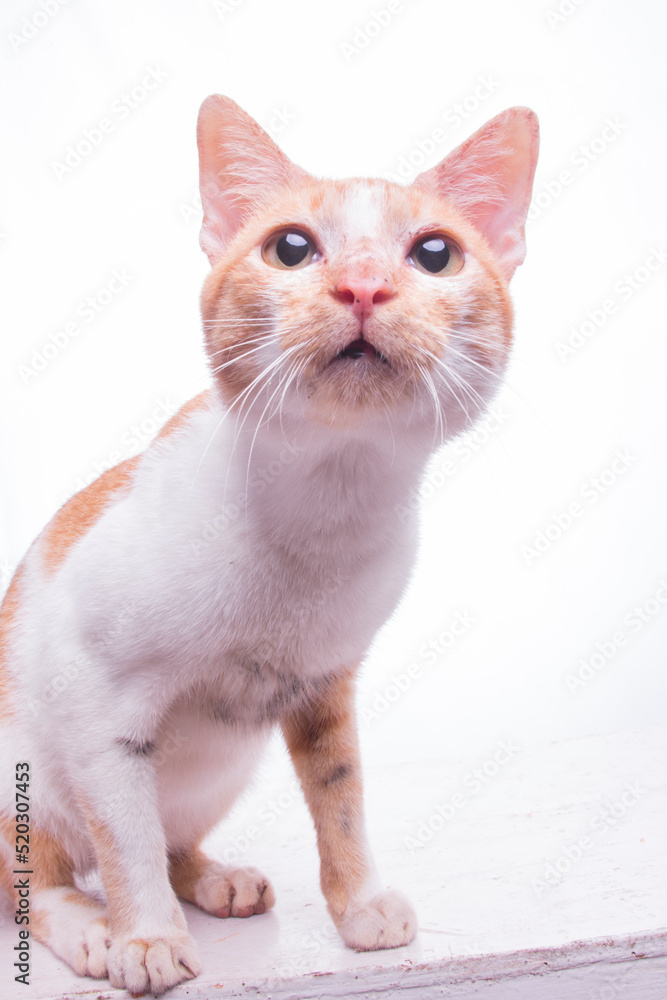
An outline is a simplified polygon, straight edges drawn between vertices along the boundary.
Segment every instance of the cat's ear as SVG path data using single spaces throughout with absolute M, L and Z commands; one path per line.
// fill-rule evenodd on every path
M 213 265 L 220 259 L 229 241 L 242 223 L 273 191 L 307 176 L 305 172 L 292 163 L 260 126 L 231 99 L 213 94 L 205 100 L 200 108 L 197 129 L 200 169 L 200 188 L 204 215 L 199 243 Z
M 518 265 L 523 262 L 525 255 L 525 240 L 524 227 L 530 203 L 539 143 L 538 117 L 528 108 L 516 107 L 503 112 L 492 119 L 434 167 L 418 176 L 414 184 L 448 199 L 482 232 L 495 252 L 503 275 L 509 281 Z

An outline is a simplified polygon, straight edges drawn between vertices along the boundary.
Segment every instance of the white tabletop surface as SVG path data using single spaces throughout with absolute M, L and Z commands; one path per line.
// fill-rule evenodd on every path
M 405 763 L 365 775 L 369 833 L 384 882 L 409 894 L 419 916 L 419 934 L 413 945 L 390 951 L 357 954 L 344 946 L 328 916 L 318 885 L 318 863 L 312 824 L 285 758 L 279 755 L 266 764 L 250 792 L 209 840 L 209 853 L 261 868 L 274 882 L 278 900 L 273 912 L 247 919 L 218 920 L 186 904 L 187 922 L 200 948 L 202 975 L 167 994 L 174 998 L 278 997 L 302 1000 L 307 997 L 477 996 L 473 984 L 485 981 L 484 998 L 559 995 L 540 991 L 542 982 L 562 980 L 561 995 L 573 997 L 589 976 L 596 977 L 580 995 L 615 1000 L 667 997 L 667 730 L 599 736 L 515 750 L 511 740 L 493 762 L 500 745 L 483 749 L 475 759 Z M 101 980 L 79 979 L 44 947 L 33 942 L 30 987 L 14 983 L 12 967 L 16 930 L 6 905 L 0 930 L 0 995 L 4 1000 L 127 997 Z M 531 992 L 523 994 L 518 985 L 530 974 Z

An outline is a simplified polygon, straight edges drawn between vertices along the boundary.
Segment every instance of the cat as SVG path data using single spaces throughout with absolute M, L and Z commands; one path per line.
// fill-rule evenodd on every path
M 255 121 L 227 97 L 211 96 L 201 106 L 197 127 L 203 219 L 200 242 L 212 265 L 200 298 L 212 386 L 172 416 L 143 454 L 120 463 L 65 503 L 31 546 L 11 583 L 0 612 L 1 854 L 4 885 L 22 909 L 15 870 L 30 870 L 30 932 L 77 972 L 132 991 L 160 993 L 201 971 L 179 898 L 221 918 L 264 913 L 276 901 L 270 881 L 254 868 L 238 869 L 208 858 L 198 846 L 247 786 L 271 731 L 280 725 L 315 824 L 327 907 L 346 946 L 363 951 L 409 944 L 418 928 L 412 906 L 400 893 L 382 888 L 366 839 L 354 704 L 355 674 L 370 644 L 403 595 L 415 556 L 418 525 L 403 500 L 414 492 L 433 449 L 469 426 L 485 409 L 503 379 L 513 336 L 508 282 L 525 255 L 524 228 L 538 149 L 538 119 L 525 107 L 503 111 L 408 187 L 379 179 L 319 180 L 292 163 Z M 30 834 L 18 841 L 14 778 L 30 800 Z M 74 878 L 98 868 L 105 887 L 105 906 L 79 889 Z

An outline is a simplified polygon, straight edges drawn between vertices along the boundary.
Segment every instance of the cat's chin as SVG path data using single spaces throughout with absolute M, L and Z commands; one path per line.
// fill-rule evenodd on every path
M 341 428 L 358 428 L 361 423 L 374 422 L 380 418 L 386 422 L 387 414 L 401 410 L 405 401 L 405 382 L 382 354 L 366 341 L 360 340 L 352 343 L 332 359 L 316 374 L 309 379 L 305 391 L 308 413 L 314 421 Z
M 298 393 L 298 409 L 302 417 L 327 428 L 362 436 L 388 431 L 395 447 L 403 435 L 409 447 L 424 439 L 430 451 L 469 429 L 486 410 L 495 393 L 492 387 L 493 373 L 489 371 L 485 384 L 479 385 L 462 399 L 454 390 L 444 393 L 436 400 L 434 393 L 411 371 L 392 363 L 377 352 L 373 354 L 366 348 L 362 357 L 338 356 L 318 372 L 303 382 Z
M 363 385 L 351 386 L 348 382 L 342 390 L 335 382 L 314 380 L 306 388 L 300 400 L 300 416 L 313 424 L 348 436 L 374 439 L 379 435 L 383 439 L 387 434 L 393 443 L 392 447 L 398 446 L 401 439 L 413 440 L 415 435 L 431 442 L 433 435 L 433 412 L 415 408 L 413 395 L 400 390 L 395 382 L 393 386 Z

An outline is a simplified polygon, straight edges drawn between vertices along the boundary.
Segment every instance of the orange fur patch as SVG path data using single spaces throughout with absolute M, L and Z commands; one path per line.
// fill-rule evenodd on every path
M 13 855 L 16 845 L 16 832 L 14 822 L 6 816 L 0 815 L 0 835 L 3 839 L 10 847 Z M 13 896 L 12 889 L 14 880 L 13 867 L 7 858 L 0 854 L 0 877 L 4 888 L 9 895 Z
M 90 809 L 84 808 L 86 822 L 92 837 L 109 909 L 109 922 L 113 933 L 125 932 L 131 928 L 134 916 L 134 909 L 132 905 L 132 889 L 122 865 L 112 832 L 104 822 L 96 818 Z
M 63 901 L 74 904 L 90 908 L 97 908 L 100 904 L 95 900 L 81 891 L 75 890 L 69 893 L 68 893 L 63 896 Z
M 194 848 L 185 854 L 171 856 L 169 860 L 169 867 L 170 881 L 175 893 L 180 898 L 194 903 L 196 886 L 205 874 L 211 860 L 198 848 Z
M 212 390 L 208 388 L 187 402 L 165 423 L 156 436 L 155 441 L 160 440 L 168 437 L 185 425 L 190 415 L 207 407 L 211 398 Z
M 132 482 L 132 475 L 139 461 L 138 456 L 127 460 L 106 471 L 95 481 L 72 497 L 61 507 L 45 530 L 41 542 L 42 552 L 45 566 L 50 573 L 55 572 L 63 562 L 71 549 L 99 519 L 118 493 L 128 488 Z
M 20 598 L 19 594 L 23 570 L 23 566 L 19 566 L 11 581 L 0 608 L 0 717 L 8 715 L 9 711 L 7 700 L 10 684 L 8 669 L 9 664 L 10 636 L 20 604 Z
M 31 888 L 35 890 L 63 886 L 70 886 L 74 889 L 73 868 L 70 858 L 59 840 L 49 833 L 32 825 L 30 832 L 30 867 L 34 874 L 31 877 Z M 16 844 L 16 828 L 14 820 L 5 816 L 0 816 L 0 834 L 14 851 Z M 4 885 L 12 898 L 16 894 L 13 886 L 16 878 L 13 873 L 11 865 L 5 865 L 2 875 Z
M 33 828 L 30 833 L 31 861 L 35 873 L 34 882 L 36 888 L 40 888 L 60 886 L 73 886 L 73 865 L 62 843 L 56 838 L 45 831 Z
M 354 682 L 350 675 L 335 680 L 320 701 L 282 723 L 285 739 L 315 823 L 321 864 L 320 873 L 322 889 L 334 919 L 340 918 L 351 900 L 362 888 L 368 875 L 368 866 L 363 828 L 362 786 L 356 725 L 354 714 Z

